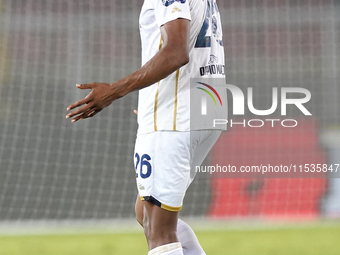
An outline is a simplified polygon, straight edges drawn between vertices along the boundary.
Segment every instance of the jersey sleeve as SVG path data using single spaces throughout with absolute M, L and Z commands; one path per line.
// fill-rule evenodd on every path
M 154 2 L 154 6 L 157 24 L 160 27 L 168 22 L 181 18 L 191 20 L 190 8 L 189 4 L 189 0 L 151 0 Z

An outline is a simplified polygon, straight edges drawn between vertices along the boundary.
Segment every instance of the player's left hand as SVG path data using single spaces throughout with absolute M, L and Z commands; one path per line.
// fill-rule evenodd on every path
M 80 100 L 73 104 L 67 107 L 68 112 L 69 111 L 80 106 L 84 105 L 84 106 L 67 114 L 66 119 L 74 117 L 71 122 L 75 122 L 79 120 L 95 116 L 98 113 L 103 109 L 111 104 L 115 100 L 121 97 L 117 87 L 115 84 L 99 83 L 92 83 L 90 84 L 77 84 L 76 86 L 81 89 L 90 89 L 92 90 L 84 99 Z

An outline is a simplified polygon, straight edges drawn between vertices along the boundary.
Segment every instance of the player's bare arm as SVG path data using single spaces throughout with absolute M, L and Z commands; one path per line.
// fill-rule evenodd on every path
M 188 63 L 189 59 L 189 47 L 190 21 L 185 19 L 178 19 L 167 23 L 161 27 L 161 32 L 163 45 L 159 52 L 148 62 L 136 72 L 112 84 L 104 83 L 77 84 L 77 87 L 81 89 L 90 89 L 92 90 L 84 99 L 80 100 L 75 103 L 68 106 L 67 110 L 69 111 L 81 106 L 82 107 L 67 114 L 66 118 L 73 118 L 71 122 L 76 122 L 76 121 L 94 116 L 104 108 L 108 106 L 114 101 L 133 91 L 147 87 L 163 79 L 184 65 Z

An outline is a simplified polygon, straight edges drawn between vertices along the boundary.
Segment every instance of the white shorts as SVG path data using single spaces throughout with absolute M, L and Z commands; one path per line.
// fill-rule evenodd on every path
M 138 134 L 136 140 L 134 157 L 136 174 L 137 186 L 141 199 L 155 204 L 169 211 L 180 211 L 182 207 L 183 201 L 186 191 L 195 176 L 190 173 L 191 166 L 197 166 L 201 165 L 206 156 L 217 140 L 221 133 L 221 130 L 200 130 L 198 131 L 179 132 L 175 131 L 157 131 L 145 134 Z

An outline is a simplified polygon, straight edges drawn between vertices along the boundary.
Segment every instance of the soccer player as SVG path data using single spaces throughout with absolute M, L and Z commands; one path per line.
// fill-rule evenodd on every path
M 116 100 L 135 90 L 139 90 L 138 115 L 138 122 L 139 126 L 134 153 L 137 182 L 138 195 L 136 203 L 136 216 L 139 223 L 143 226 L 148 243 L 150 255 L 162 254 L 181 255 L 201 255 L 205 254 L 190 226 L 177 218 L 181 209 L 185 193 L 192 180 L 190 173 L 190 165 L 200 165 L 207 154 L 220 135 L 221 130 L 213 130 L 209 127 L 190 125 L 190 78 L 224 78 L 224 72 L 224 53 L 222 39 L 222 31 L 219 11 L 215 0 L 145 0 L 140 15 L 140 31 L 142 43 L 142 67 L 134 73 L 112 84 L 98 83 L 76 85 L 78 88 L 92 90 L 85 98 L 69 106 L 66 110 L 70 110 L 81 107 L 67 114 L 66 118 L 72 118 L 72 122 L 87 118 L 92 117 Z

